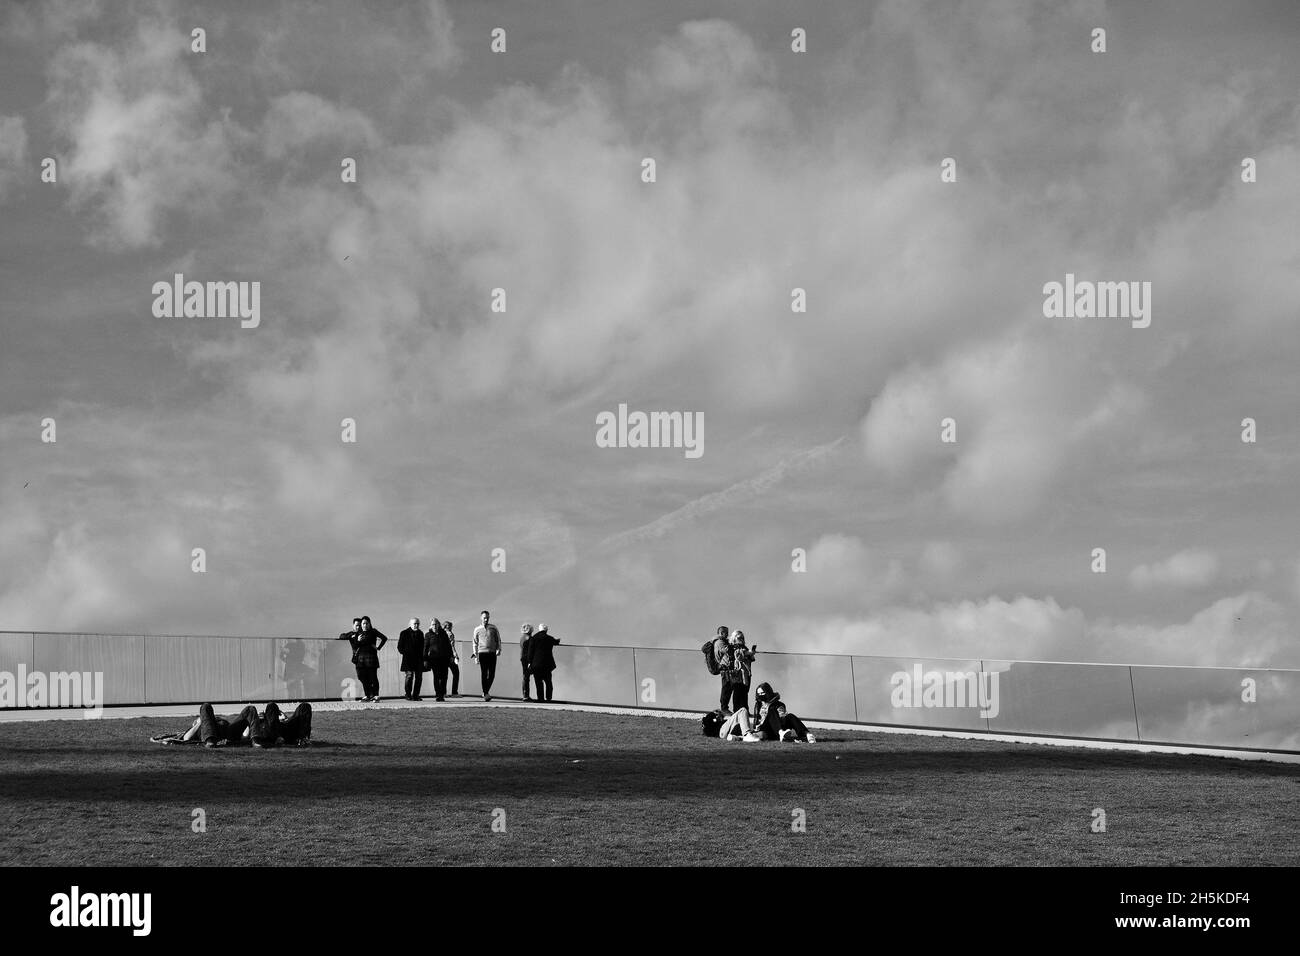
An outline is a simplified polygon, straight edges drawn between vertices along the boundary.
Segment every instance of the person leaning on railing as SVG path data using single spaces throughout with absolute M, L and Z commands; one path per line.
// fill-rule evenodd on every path
M 543 623 L 532 634 L 528 648 L 529 659 L 528 668 L 536 685 L 537 700 L 543 702 L 551 702 L 553 689 L 552 674 L 556 668 L 556 664 L 553 653 L 553 648 L 560 643 L 560 639 L 550 635 L 547 624 Z

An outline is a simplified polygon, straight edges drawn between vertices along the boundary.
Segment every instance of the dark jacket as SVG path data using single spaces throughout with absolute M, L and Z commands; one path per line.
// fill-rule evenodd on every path
M 419 628 L 408 628 L 402 630 L 398 639 L 398 651 L 401 656 L 401 671 L 423 671 L 425 657 L 424 644 L 424 634 Z
M 351 635 L 354 652 L 353 663 L 358 667 L 379 667 L 378 651 L 389 639 L 373 627 L 367 632 Z
M 436 664 L 441 666 L 450 663 L 453 657 L 451 640 L 443 628 L 430 628 L 424 639 L 425 662 L 431 667 Z
M 525 664 L 529 663 L 530 659 L 529 649 L 530 645 L 531 635 L 521 637 L 520 644 L 520 661 Z
M 556 669 L 556 665 L 553 653 L 553 648 L 560 643 L 559 639 L 546 632 L 533 633 L 530 639 L 528 648 L 530 671 L 538 673 L 548 673 Z
M 341 633 L 336 640 L 345 640 L 349 641 L 352 651 L 352 663 L 356 665 L 357 657 L 357 651 L 358 649 L 356 639 L 358 635 L 355 631 L 350 630 Z
M 769 710 L 774 709 L 783 717 L 786 712 L 786 705 L 781 699 L 780 693 L 775 691 L 768 682 L 763 682 L 755 690 L 755 703 L 751 716 L 756 724 L 761 724 L 766 720 Z

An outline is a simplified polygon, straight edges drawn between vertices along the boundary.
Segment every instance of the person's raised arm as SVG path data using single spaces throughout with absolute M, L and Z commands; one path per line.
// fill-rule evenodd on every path
M 387 637 L 383 632 L 377 632 L 377 639 L 376 652 L 382 649 L 389 639 Z

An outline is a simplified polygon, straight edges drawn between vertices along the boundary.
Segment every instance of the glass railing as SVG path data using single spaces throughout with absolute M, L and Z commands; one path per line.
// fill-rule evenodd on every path
M 807 719 L 905 727 L 1300 752 L 1300 670 L 1153 666 L 803 654 L 763 652 L 753 666 L 753 683 L 771 682 L 792 711 Z M 348 642 L 327 639 L 0 632 L 0 672 L 7 672 L 17 693 L 0 704 L 18 707 L 34 705 L 17 684 L 19 675 L 42 674 L 52 687 L 58 674 L 102 674 L 103 705 L 337 699 L 359 696 Z M 700 650 L 561 645 L 556 648 L 555 699 L 578 703 L 700 712 L 719 706 L 720 679 L 708 673 Z M 517 644 L 507 643 L 497 661 L 492 697 L 521 698 L 523 678 Z M 403 677 L 394 645 L 381 652 L 380 685 L 383 697 L 401 697 Z M 459 645 L 461 695 L 481 695 L 480 670 L 464 640 Z M 432 676 L 425 674 L 424 696 L 433 695 Z M 83 705 L 46 698 L 45 704 Z

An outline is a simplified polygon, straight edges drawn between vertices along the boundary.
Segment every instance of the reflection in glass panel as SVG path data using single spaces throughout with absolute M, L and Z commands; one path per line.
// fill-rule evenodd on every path
M 145 638 L 145 703 L 236 701 L 242 700 L 241 686 L 240 643 L 237 639 L 206 637 L 152 636 Z
M 754 663 L 749 705 L 753 707 L 753 690 L 760 682 L 768 682 L 778 692 L 790 711 L 803 719 L 845 721 L 855 721 L 853 674 L 848 656 L 765 653 L 760 651 Z M 702 655 L 697 653 L 701 660 L 700 666 L 703 670 Z
M 708 674 L 703 656 L 699 651 L 637 648 L 635 655 L 638 706 L 652 709 L 710 711 L 719 707 L 720 677 Z
M 0 670 L 17 676 L 20 663 L 29 673 L 34 667 L 34 636 L 30 633 L 0 633 Z
M 145 700 L 144 672 L 144 637 L 83 634 L 36 634 L 34 645 L 35 669 L 48 673 L 66 671 L 103 673 L 104 704 L 139 704 Z
M 1151 667 L 1133 667 L 1133 677 L 1141 734 L 1144 741 L 1300 751 L 1300 672 L 1287 670 Z
M 999 713 L 990 717 L 989 726 L 993 732 L 1043 734 L 1125 740 L 1138 740 L 1128 666 L 1066 663 L 1028 663 L 985 660 L 984 670 L 998 675 Z
M 552 676 L 554 700 L 626 706 L 634 706 L 636 697 L 633 679 L 632 650 L 627 648 L 567 646 L 561 643 L 554 651 L 557 667 Z M 531 693 L 536 694 L 535 682 Z
M 966 730 L 986 730 L 986 720 L 982 717 L 980 664 L 979 660 L 924 659 L 854 656 L 852 660 L 858 722 L 887 725 Z

